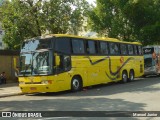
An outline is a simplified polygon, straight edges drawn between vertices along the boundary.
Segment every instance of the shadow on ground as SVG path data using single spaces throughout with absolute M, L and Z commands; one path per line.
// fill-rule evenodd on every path
M 78 99 L 73 98 L 75 99 L 51 99 L 35 100 L 13 101 L 1 101 L 0 108 L 3 111 L 25 111 L 65 111 L 72 111 L 70 112 L 77 111 L 81 111 L 80 115 L 77 116 L 81 117 L 85 117 L 85 111 L 108 111 L 111 113 L 112 110 L 114 115 L 114 111 L 143 111 L 143 109 L 145 106 L 145 104 L 141 103 L 137 103 L 126 101 L 125 101 L 122 99 L 117 99 L 99 98 L 88 98 Z M 93 116 L 96 116 L 96 113 L 94 113 Z M 56 113 L 53 112 L 54 116 L 55 116 Z M 134 118 L 133 120 L 139 120 L 135 118 Z M 76 118 L 77 120 L 81 118 Z M 52 114 L 49 116 L 52 117 Z M 65 117 L 67 116 L 63 116 L 61 117 Z M 83 118 L 84 120 L 87 118 Z M 94 119 L 88 118 L 92 120 Z M 70 119 L 72 118 L 67 118 Z M 118 118 L 117 120 L 119 120 Z
M 110 95 L 119 93 L 130 92 L 137 92 L 135 93 L 142 92 L 148 92 L 160 91 L 160 87 L 153 87 L 160 83 L 160 77 L 152 76 L 153 77 L 141 78 L 140 78 L 132 82 L 127 83 L 123 84 L 119 82 L 117 83 L 111 83 L 102 85 L 98 85 L 84 88 L 83 89 L 82 91 L 76 92 L 66 91 L 54 93 L 44 93 L 30 94 L 26 94 L 29 96 L 52 96 L 50 97 L 57 96 L 76 96 L 97 96 Z
M 27 100 L 23 100 L 23 99 L 19 100 L 15 99 L 11 101 L 7 101 L 2 99 L 0 102 L 0 110 L 3 111 L 114 111 L 126 111 L 144 111 L 144 109 L 147 105 L 143 103 L 134 103 L 136 102 L 127 101 L 122 98 L 123 99 L 112 99 L 105 97 L 108 95 L 127 92 L 151 92 L 160 91 L 160 87 L 156 86 L 160 83 L 160 79 L 157 77 L 153 79 L 152 77 L 150 78 L 144 78 L 146 79 L 141 78 L 132 82 L 124 84 L 116 83 L 117 84 L 100 85 L 89 88 L 85 88 L 85 90 L 79 92 L 73 93 L 69 91 L 62 92 L 56 93 L 50 93 L 36 94 L 24 96 Z M 71 120 L 69 119 L 78 120 L 101 120 L 105 119 L 114 120 L 126 120 L 131 118 L 118 118 L 120 117 L 114 118 L 102 118 L 104 117 L 98 118 L 84 118 L 82 113 L 82 118 L 60 118 L 66 120 L 66 119 Z M 139 118 L 132 118 L 132 120 L 139 120 Z M 44 119 L 39 119 L 42 120 L 46 120 Z M 52 118 L 55 119 L 57 118 Z

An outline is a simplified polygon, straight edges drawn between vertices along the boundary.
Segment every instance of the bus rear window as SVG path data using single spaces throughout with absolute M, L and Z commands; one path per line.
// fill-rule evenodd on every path
M 151 67 L 152 65 L 152 58 L 148 58 L 144 59 L 144 67 L 146 68 L 147 67 Z

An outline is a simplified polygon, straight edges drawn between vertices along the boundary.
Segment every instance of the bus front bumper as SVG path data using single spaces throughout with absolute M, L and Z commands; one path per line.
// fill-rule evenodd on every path
M 57 92 L 57 89 L 50 85 L 46 84 L 35 84 L 37 85 L 33 84 L 29 84 L 31 85 L 25 84 L 19 84 L 20 90 L 21 88 L 22 93 L 35 93 L 50 92 Z
M 144 73 L 144 75 L 153 75 L 157 74 L 156 69 L 154 68 L 145 68 Z

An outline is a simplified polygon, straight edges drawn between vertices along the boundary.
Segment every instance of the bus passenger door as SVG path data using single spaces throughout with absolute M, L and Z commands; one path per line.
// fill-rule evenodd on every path
M 68 73 L 71 69 L 71 56 L 67 55 L 63 55 L 59 54 L 60 55 L 55 55 L 55 64 L 54 69 L 56 76 L 56 82 L 58 87 L 59 85 L 59 89 L 62 90 L 68 90 L 70 87 L 70 83 L 71 77 L 69 73 Z

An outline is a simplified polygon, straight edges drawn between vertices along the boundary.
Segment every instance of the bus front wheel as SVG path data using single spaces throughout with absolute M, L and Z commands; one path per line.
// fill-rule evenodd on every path
M 74 92 L 81 90 L 82 86 L 82 83 L 80 77 L 76 76 L 72 78 L 71 85 L 71 90 Z

